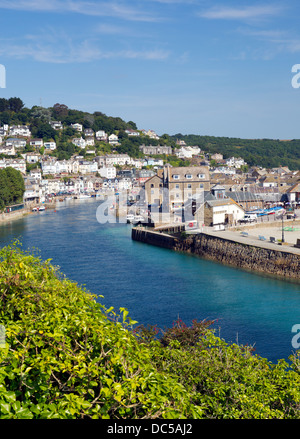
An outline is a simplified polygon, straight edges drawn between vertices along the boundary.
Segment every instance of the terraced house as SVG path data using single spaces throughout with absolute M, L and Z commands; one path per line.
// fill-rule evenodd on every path
M 157 175 L 151 178 L 145 182 L 145 192 L 149 204 L 163 205 L 171 211 L 182 207 L 189 200 L 201 194 L 210 190 L 210 185 L 209 166 L 181 167 L 164 166 L 163 169 L 158 170 Z

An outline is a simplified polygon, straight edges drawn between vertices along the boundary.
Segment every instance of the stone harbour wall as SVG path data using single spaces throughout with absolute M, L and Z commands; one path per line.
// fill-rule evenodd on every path
M 195 235 L 189 235 L 186 237 L 174 236 L 145 229 L 132 228 L 132 239 L 138 241 L 174 250 L 175 251 L 189 253 L 210 260 L 234 267 L 292 280 L 300 280 L 300 255 L 290 252 L 282 247 L 278 249 L 269 249 L 233 241 L 203 233 Z

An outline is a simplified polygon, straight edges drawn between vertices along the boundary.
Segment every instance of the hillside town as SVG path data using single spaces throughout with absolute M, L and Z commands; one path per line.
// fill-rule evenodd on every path
M 240 157 L 224 158 L 221 153 L 209 154 L 196 145 L 187 145 L 183 140 L 177 140 L 175 148 L 160 141 L 160 137 L 152 130 L 126 130 L 127 137 L 143 136 L 144 142 L 139 147 L 140 157 L 136 158 L 124 153 L 120 153 L 113 149 L 123 141 L 115 134 L 109 134 L 102 130 L 95 132 L 90 128 L 84 129 L 82 124 L 76 123 L 71 126 L 78 134 L 69 141 L 80 150 L 70 158 L 59 160 L 55 153 L 57 146 L 54 139 L 34 138 L 28 125 L 4 125 L 0 128 L 0 169 L 11 167 L 17 170 L 22 174 L 25 183 L 24 204 L 33 208 L 57 199 L 62 200 L 66 197 L 76 198 L 125 191 L 133 201 L 140 200 L 140 190 L 144 193 L 143 200 L 148 210 L 162 210 L 173 215 L 173 221 L 183 221 L 181 213 L 182 207 L 190 204 L 192 215 L 189 219 L 197 219 L 207 225 L 235 224 L 243 219 L 247 211 L 282 205 L 291 209 L 300 205 L 300 171 L 292 171 L 286 166 L 268 169 L 257 166 L 251 167 Z M 108 143 L 112 152 L 97 156 L 96 142 Z M 60 121 L 50 121 L 50 126 L 59 132 L 64 127 Z M 168 157 L 180 158 L 182 166 L 174 166 L 168 162 Z M 201 197 L 201 220 L 195 202 L 196 196 Z

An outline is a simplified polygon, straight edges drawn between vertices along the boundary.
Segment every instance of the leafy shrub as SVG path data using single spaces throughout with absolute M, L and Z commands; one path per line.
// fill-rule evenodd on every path
M 42 262 L 38 257 L 23 252 L 15 245 L 2 249 L 0 256 L 0 323 L 5 326 L 7 347 L 0 350 L 0 418 L 145 418 L 160 417 L 164 418 L 193 417 L 201 417 L 201 409 L 190 403 L 188 393 L 177 379 L 157 371 L 151 360 L 151 350 L 146 346 L 138 342 L 130 329 L 134 323 L 129 317 L 126 309 L 121 308 L 119 316 L 112 308 L 106 309 L 97 302 L 95 297 L 62 276 L 48 261 Z
M 162 331 L 155 326 L 133 326 L 137 323 L 131 320 L 126 309 L 121 308 L 117 314 L 112 307 L 107 309 L 97 301 L 95 296 L 64 277 L 49 261 L 43 261 L 38 257 L 22 251 L 16 243 L 0 250 L 0 324 L 5 327 L 6 345 L 0 348 L 0 418 L 50 418 L 77 418 L 120 419 L 163 418 L 167 419 L 184 418 L 238 418 L 242 419 L 259 418 L 300 418 L 300 363 L 299 356 L 292 357 L 290 365 L 282 359 L 276 365 L 254 354 L 252 348 L 235 344 L 230 345 L 215 335 L 210 327 L 213 322 L 195 320 L 189 328 L 179 318 L 170 329 Z

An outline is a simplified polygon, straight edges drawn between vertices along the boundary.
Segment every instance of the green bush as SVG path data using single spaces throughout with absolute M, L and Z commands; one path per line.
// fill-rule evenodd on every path
M 128 316 L 127 309 L 121 308 L 119 316 L 113 309 L 106 309 L 96 301 L 94 297 L 74 283 L 63 277 L 48 261 L 42 262 L 39 257 L 23 252 L 15 244 L 2 249 L 0 256 L 0 324 L 5 326 L 7 347 L 0 349 L 0 418 L 150 418 L 154 417 L 171 418 L 201 417 L 202 410 L 190 402 L 189 394 L 176 378 L 157 370 L 151 360 L 152 351 L 149 347 L 138 342 L 131 329 L 134 323 Z
M 290 364 L 282 360 L 274 364 L 254 354 L 252 347 L 227 344 L 214 333 L 210 326 L 213 322 L 193 322 L 189 328 L 179 319 L 161 334 L 159 328 L 138 326 L 128 316 L 128 311 L 122 307 L 117 314 L 113 308 L 106 309 L 95 296 L 64 277 L 49 261 L 42 261 L 38 256 L 22 251 L 17 243 L 0 250 L 0 324 L 5 327 L 6 345 L 0 348 L 0 418 L 27 418 L 46 419 L 57 418 L 140 419 L 145 418 L 184 419 L 266 418 L 299 418 L 300 396 L 299 357 L 291 358 Z

